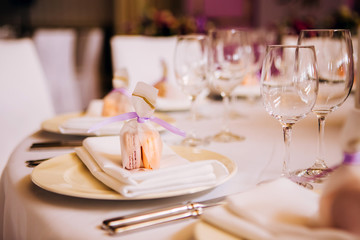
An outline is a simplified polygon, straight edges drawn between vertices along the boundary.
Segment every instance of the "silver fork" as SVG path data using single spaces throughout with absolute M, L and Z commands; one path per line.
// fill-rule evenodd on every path
M 29 160 L 25 161 L 26 166 L 31 168 L 35 167 L 41 163 L 45 161 L 50 159 L 51 157 L 47 158 L 39 159 Z

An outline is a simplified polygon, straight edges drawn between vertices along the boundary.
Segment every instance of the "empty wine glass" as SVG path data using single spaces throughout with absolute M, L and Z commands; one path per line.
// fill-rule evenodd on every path
M 312 111 L 316 114 L 318 121 L 318 140 L 317 155 L 314 165 L 307 169 L 299 172 L 299 175 L 305 176 L 310 176 L 322 174 L 325 176 L 329 169 L 325 162 L 324 130 L 325 126 L 325 119 L 328 114 L 340 107 L 350 94 L 354 79 L 353 52 L 350 30 L 326 29 L 315 29 L 313 30 L 305 30 L 301 31 L 298 40 L 298 44 L 305 45 L 314 45 L 317 57 L 318 64 L 319 84 L 319 91 L 316 103 Z
M 177 84 L 179 85 L 184 93 L 188 95 L 191 101 L 191 115 L 193 125 L 194 125 L 197 117 L 196 116 L 195 102 L 198 95 L 207 88 L 208 81 L 207 80 L 207 69 L 208 47 L 208 40 L 207 35 L 193 34 L 191 35 L 178 36 L 176 43 L 174 65 Z M 183 145 L 192 146 L 196 146 L 206 144 L 209 140 L 197 137 L 193 128 L 182 142 Z
M 247 48 L 249 59 L 248 57 L 249 65 L 246 72 L 246 74 L 244 77 L 244 81 L 240 82 L 239 84 L 232 93 L 230 100 L 231 109 L 229 115 L 231 119 L 243 118 L 245 116 L 239 110 L 235 108 L 237 103 L 238 97 L 245 97 L 249 103 L 255 103 L 257 96 L 257 90 L 259 90 L 260 72 L 263 60 L 265 55 L 266 47 L 270 42 L 269 36 L 272 36 L 271 32 L 263 29 L 244 29 L 247 34 L 247 38 L 249 43 Z
M 289 170 L 291 134 L 293 125 L 299 120 L 305 118 L 311 111 L 316 101 L 318 89 L 318 81 L 316 57 L 313 46 L 270 45 L 267 48 L 262 68 L 261 81 L 260 86 L 263 104 L 267 112 L 281 123 L 283 131 L 285 153 L 283 163 L 282 175 L 290 178 L 295 177 L 295 174 Z
M 231 133 L 228 125 L 229 115 L 229 98 L 232 92 L 243 80 L 248 70 L 249 62 L 249 43 L 247 40 L 247 32 L 237 29 L 217 29 L 210 31 L 209 36 L 210 45 L 209 64 L 209 80 L 212 88 L 220 92 L 223 99 L 224 107 L 222 130 L 212 138 L 214 140 L 220 142 L 228 142 L 244 140 L 244 137 Z

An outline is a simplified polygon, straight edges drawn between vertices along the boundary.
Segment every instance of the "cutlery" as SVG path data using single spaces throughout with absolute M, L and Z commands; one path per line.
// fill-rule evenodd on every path
M 226 197 L 222 197 L 213 199 L 200 202 L 190 202 L 183 204 L 181 204 L 170 207 L 152 210 L 128 215 L 109 219 L 103 221 L 102 225 L 102 229 L 108 231 L 112 235 L 117 233 L 121 233 L 132 230 L 136 230 L 142 228 L 152 226 L 159 224 L 188 218 L 193 217 L 198 217 L 203 213 L 203 209 L 209 207 L 220 205 L 225 203 Z
M 35 167 L 41 163 L 47 160 L 52 159 L 50 158 L 42 158 L 44 159 L 39 159 L 29 160 L 25 161 L 26 165 L 26 166 L 31 168 Z
M 48 149 L 67 148 L 73 148 L 78 146 L 82 146 L 82 141 L 79 141 L 76 140 L 72 141 L 55 141 L 39 142 L 33 143 L 30 147 L 31 150 L 40 149 Z

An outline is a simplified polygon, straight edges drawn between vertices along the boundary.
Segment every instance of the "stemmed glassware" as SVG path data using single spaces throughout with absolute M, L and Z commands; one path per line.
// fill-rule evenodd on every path
M 274 41 L 271 38 L 271 42 L 269 36 L 273 35 L 272 33 L 263 29 L 244 29 L 247 33 L 248 47 L 246 48 L 248 52 L 248 56 L 249 66 L 246 70 L 246 74 L 243 81 L 236 87 L 236 90 L 234 90 L 230 99 L 230 105 L 232 105 L 229 115 L 231 119 L 243 118 L 245 116 L 239 112 L 235 107 L 237 100 L 237 96 L 245 96 L 249 103 L 254 103 L 256 99 L 257 95 L 254 90 L 259 86 L 260 72 L 266 49 L 266 46 L 272 42 Z M 245 91 L 251 89 L 250 91 Z
M 316 101 L 318 90 L 318 77 L 315 51 L 313 46 L 268 45 L 262 68 L 261 81 L 260 85 L 263 104 L 267 112 L 281 123 L 283 131 L 285 152 L 283 166 L 282 175 L 291 178 L 296 177 L 294 172 L 289 170 L 291 133 L 293 125 L 299 120 L 305 118 L 311 111 Z M 297 178 L 293 180 L 297 181 Z
M 224 107 L 222 130 L 212 138 L 214 141 L 223 142 L 239 141 L 244 140 L 244 137 L 231 133 L 228 125 L 229 115 L 229 98 L 234 88 L 242 82 L 247 72 L 247 68 L 249 65 L 249 44 L 246 31 L 244 31 L 237 29 L 217 29 L 210 31 L 209 36 L 210 43 L 209 66 L 209 79 L 211 86 L 220 93 L 223 99 Z
M 208 86 L 207 75 L 208 45 L 208 39 L 206 35 L 196 34 L 179 36 L 178 35 L 175 50 L 175 57 L 174 62 L 175 74 L 177 83 L 181 88 L 184 93 L 188 95 L 191 101 L 191 116 L 193 127 L 197 118 L 195 102 L 198 96 Z M 182 142 L 183 145 L 194 146 L 202 145 L 208 143 L 207 139 L 200 138 L 196 136 L 194 128 L 193 128 Z
M 319 84 L 319 91 L 316 103 L 312 111 L 316 114 L 318 121 L 318 139 L 317 156 L 313 165 L 309 168 L 299 172 L 298 174 L 304 176 L 312 176 L 321 174 L 325 176 L 329 169 L 325 162 L 324 130 L 325 126 L 325 119 L 328 114 L 340 107 L 350 94 L 354 79 L 353 52 L 350 30 L 326 29 L 315 29 L 313 30 L 305 30 L 301 31 L 298 40 L 298 44 L 305 45 L 314 45 L 318 62 Z

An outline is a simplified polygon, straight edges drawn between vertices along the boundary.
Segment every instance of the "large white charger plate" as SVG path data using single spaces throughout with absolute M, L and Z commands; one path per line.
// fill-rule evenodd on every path
M 66 122 L 66 121 L 71 119 L 74 118 L 78 118 L 86 115 L 84 114 L 86 113 L 68 113 L 66 114 L 62 114 L 46 120 L 42 122 L 41 127 L 41 129 L 46 131 L 49 132 L 68 135 L 74 135 L 89 136 L 93 136 L 96 134 L 92 133 L 81 132 L 77 133 L 73 132 L 74 133 L 62 133 L 60 130 L 60 126 Z M 155 113 L 154 116 L 159 118 L 165 121 L 170 124 L 174 124 L 175 123 L 175 119 L 166 114 L 162 113 Z M 155 124 L 158 131 L 162 131 L 165 129 L 159 125 Z M 119 134 L 119 132 L 114 132 L 114 135 Z M 110 135 L 112 134 L 108 134 L 106 135 Z
M 236 174 L 237 170 L 236 164 L 228 158 L 220 154 L 211 151 L 194 148 L 179 146 L 172 146 L 171 148 L 180 156 L 190 161 L 200 161 L 212 159 L 220 161 L 229 170 L 229 175 L 212 186 L 204 187 L 199 187 L 173 191 L 169 191 L 161 193 L 144 195 L 131 198 L 125 197 L 109 188 L 95 178 L 77 156 L 75 153 L 72 153 L 56 157 L 42 163 L 35 168 L 34 169 L 31 175 L 32 181 L 38 186 L 48 191 L 64 195 L 83 198 L 106 200 L 118 200 L 151 199 L 171 197 L 195 193 L 211 189 L 227 181 Z
M 251 85 L 247 86 L 241 85 L 237 87 L 236 87 L 233 92 L 232 95 L 240 97 L 259 97 L 261 94 L 260 89 L 260 85 Z
M 196 224 L 194 230 L 194 236 L 196 240 L 219 240 L 217 239 L 226 240 L 238 240 L 243 239 L 238 237 L 224 231 L 205 222 L 200 220 Z
M 187 98 L 181 99 L 161 98 L 158 98 L 157 101 L 156 111 L 172 112 L 177 111 L 184 111 L 189 110 L 191 106 L 191 102 Z

